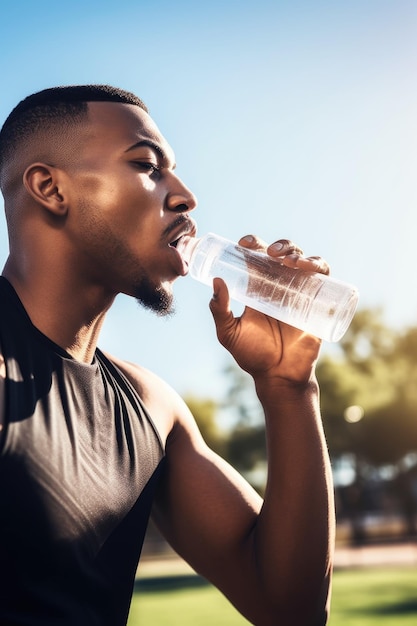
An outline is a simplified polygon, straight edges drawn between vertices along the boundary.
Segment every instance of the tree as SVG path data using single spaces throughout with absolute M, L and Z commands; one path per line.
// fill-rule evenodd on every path
M 365 309 L 357 313 L 339 347 L 340 353 L 338 357 L 326 355 L 318 362 L 317 373 L 321 389 L 321 400 L 323 420 L 331 456 L 336 459 L 349 451 L 371 463 L 376 457 L 372 457 L 371 450 L 374 441 L 381 440 L 381 436 L 375 437 L 376 416 L 388 411 L 392 421 L 397 411 L 393 409 L 398 401 L 399 389 L 404 381 L 404 367 L 399 368 L 399 358 L 397 352 L 399 335 L 385 326 L 381 319 L 381 311 Z M 344 418 L 346 409 L 353 404 L 362 407 L 364 416 L 362 424 L 350 424 Z M 389 449 L 390 443 L 389 439 L 384 445 Z
M 410 328 L 398 336 L 392 350 L 387 359 L 391 382 L 392 396 L 384 405 L 373 407 L 369 412 L 369 417 L 364 424 L 364 446 L 367 457 L 375 466 L 389 463 L 398 465 L 410 453 L 417 451 L 417 328 Z
M 327 439 L 334 467 L 338 467 L 338 461 L 350 454 L 353 482 L 338 490 L 339 500 L 339 515 L 344 512 L 352 522 L 352 539 L 356 542 L 364 541 L 363 512 L 372 508 L 380 508 L 382 500 L 378 500 L 378 492 L 397 500 L 397 509 L 404 515 L 405 529 L 408 534 L 417 532 L 416 523 L 417 504 L 413 485 L 416 478 L 410 471 L 408 461 L 417 450 L 417 327 L 400 332 L 387 328 L 381 319 L 381 311 L 362 310 L 358 312 L 345 336 L 339 344 L 339 353 L 337 357 L 324 356 L 318 364 L 318 376 L 321 388 L 322 412 Z M 362 419 L 356 423 L 346 422 L 346 408 L 354 405 L 361 406 L 355 413 Z M 383 480 L 382 469 L 390 469 L 391 480 Z
M 188 395 L 183 398 L 189 408 L 194 416 L 204 439 L 209 446 L 220 455 L 224 456 L 226 445 L 226 434 L 220 430 L 216 420 L 219 406 L 217 402 L 211 399 L 203 398 L 198 398 L 192 395 Z
M 357 312 L 346 334 L 333 352 L 324 352 L 318 362 L 317 371 L 321 392 L 321 409 L 330 455 L 334 465 L 349 454 L 356 461 L 357 469 L 365 480 L 368 469 L 390 465 L 400 472 L 407 455 L 417 451 L 417 327 L 398 332 L 386 327 L 380 310 L 363 309 Z M 204 437 L 209 444 L 251 480 L 251 472 L 265 465 L 266 458 L 265 435 L 263 415 L 251 378 L 232 363 L 225 371 L 229 381 L 228 389 L 221 406 L 211 400 L 187 397 L 186 401 L 195 415 Z M 219 408 L 227 408 L 229 415 L 233 413 L 233 425 L 228 432 L 221 431 L 216 420 Z M 356 405 L 361 407 L 364 417 L 359 423 L 349 423 L 345 418 L 347 408 Z M 259 490 L 262 486 L 257 482 L 256 486 Z

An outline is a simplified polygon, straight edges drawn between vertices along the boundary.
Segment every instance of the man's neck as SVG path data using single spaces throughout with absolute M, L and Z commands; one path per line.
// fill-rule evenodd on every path
M 27 277 L 13 269 L 13 264 L 7 261 L 2 274 L 11 284 L 15 290 L 34 326 L 52 341 L 66 351 L 75 359 L 81 362 L 89 363 L 93 360 L 100 332 L 107 312 L 114 300 L 114 295 L 105 295 L 97 289 L 79 289 L 69 284 L 58 276 L 56 280 L 48 280 L 46 276 Z

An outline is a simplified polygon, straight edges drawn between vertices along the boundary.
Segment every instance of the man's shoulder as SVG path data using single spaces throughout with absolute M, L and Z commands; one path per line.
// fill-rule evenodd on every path
M 118 358 L 107 353 L 103 353 L 105 357 L 126 377 L 139 394 L 142 397 L 151 391 L 156 385 L 156 387 L 164 385 L 164 381 L 149 370 L 138 364 Z
M 177 392 L 165 381 L 153 372 L 138 364 L 123 360 L 105 353 L 106 358 L 124 375 L 139 395 L 155 424 L 162 437 L 165 441 L 177 421 L 182 419 L 185 410 L 185 403 Z

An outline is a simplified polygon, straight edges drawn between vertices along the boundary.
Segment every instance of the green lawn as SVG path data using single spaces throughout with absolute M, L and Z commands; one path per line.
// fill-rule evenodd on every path
M 128 626 L 167 626 L 171 625 L 192 626 L 241 626 L 249 624 L 214 587 L 196 579 L 196 583 L 192 586 L 178 584 L 178 588 L 164 589 L 150 591 L 142 590 L 134 594 L 133 598 Z
M 331 616 L 328 626 L 417 626 L 417 583 L 416 568 L 409 566 L 400 567 L 344 570 L 336 572 L 334 578 Z
M 397 567 L 395 568 L 366 568 L 335 571 L 334 579 L 331 617 L 328 626 L 417 626 L 417 579 L 415 567 Z M 167 580 L 161 580 L 160 586 L 149 587 L 145 586 L 134 594 L 128 626 L 170 626 L 174 625 L 189 626 L 247 626 L 248 622 L 236 612 L 216 589 L 209 585 L 204 584 L 198 579 L 180 578 L 168 584 Z

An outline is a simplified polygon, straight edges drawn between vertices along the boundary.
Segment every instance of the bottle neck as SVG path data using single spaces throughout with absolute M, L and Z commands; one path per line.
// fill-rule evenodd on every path
M 200 238 L 188 236 L 189 235 L 183 235 L 178 242 L 176 248 L 179 253 L 185 262 L 189 264 L 193 254 L 197 246 L 200 241 Z

